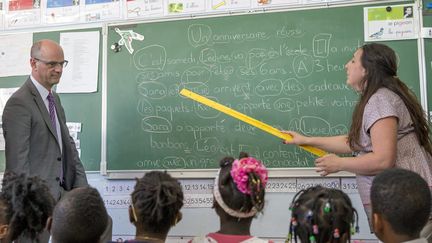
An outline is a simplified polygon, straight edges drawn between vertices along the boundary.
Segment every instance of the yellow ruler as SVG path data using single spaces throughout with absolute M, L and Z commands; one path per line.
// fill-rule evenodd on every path
M 233 117 L 260 129 L 275 136 L 285 140 L 291 140 L 292 136 L 288 134 L 284 133 L 277 129 L 269 125 L 239 112 L 209 99 L 186 89 L 181 89 L 180 94 L 217 110 Z M 317 156 L 321 157 L 327 153 L 320 149 L 310 146 L 300 145 L 301 148 Z

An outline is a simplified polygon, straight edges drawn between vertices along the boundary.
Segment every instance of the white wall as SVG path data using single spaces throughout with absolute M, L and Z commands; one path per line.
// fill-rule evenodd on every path
M 288 232 L 290 216 L 289 206 L 295 193 L 293 192 L 266 192 L 266 204 L 263 215 L 262 213 L 253 221 L 251 231 L 253 235 L 263 237 L 282 240 L 285 238 Z M 217 231 L 219 227 L 218 217 L 212 208 L 190 208 L 184 207 L 182 210 L 183 218 L 170 232 L 171 242 L 181 242 L 185 241 L 191 237 Z M 104 199 L 115 199 L 119 200 L 128 198 L 135 182 L 134 180 L 109 180 L 105 177 L 95 173 L 88 174 L 89 183 L 100 191 Z M 120 238 L 132 238 L 136 232 L 133 226 L 129 221 L 127 205 L 107 205 L 108 211 L 113 220 L 113 239 Z M 372 240 L 376 240 L 375 236 L 371 234 L 359 196 L 354 190 L 349 190 L 349 194 L 354 206 L 359 213 L 359 221 L 360 233 L 353 236 L 353 239 Z M 128 192 L 107 193 L 106 186 L 110 187 L 115 183 L 123 185 L 131 185 L 129 189 L 124 189 Z M 180 179 L 183 184 L 193 179 Z M 301 180 L 308 181 L 307 177 Z M 311 178 L 311 181 L 316 180 L 316 178 Z M 113 207 L 121 207 L 119 208 L 111 208 Z

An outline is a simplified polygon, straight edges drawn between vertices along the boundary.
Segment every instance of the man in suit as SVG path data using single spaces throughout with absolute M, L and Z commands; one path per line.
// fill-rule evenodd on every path
M 23 85 L 9 99 L 4 109 L 2 120 L 3 130 L 6 146 L 6 171 L 12 171 L 18 173 L 24 173 L 30 176 L 37 176 L 45 180 L 54 198 L 58 201 L 64 192 L 79 187 L 88 185 L 86 175 L 73 140 L 70 136 L 66 123 L 65 114 L 58 95 L 52 91 L 52 87 L 59 82 L 63 69 L 67 64 L 61 46 L 55 42 L 50 40 L 41 40 L 32 45 L 30 63 L 32 68 L 31 75 Z M 41 237 L 41 242 L 48 242 L 48 233 Z
M 60 199 L 62 192 L 88 184 L 83 166 L 78 156 L 74 141 L 70 136 L 66 123 L 65 114 L 58 95 L 52 91 L 52 87 L 59 82 L 63 69 L 67 64 L 61 47 L 56 42 L 49 40 L 42 40 L 32 44 L 30 64 L 32 69 L 31 75 L 18 91 L 14 93 L 6 104 L 3 114 L 3 128 L 6 146 L 6 171 L 13 171 L 17 173 L 25 173 L 31 176 L 38 176 L 46 181 L 55 199 Z M 50 109 L 50 96 L 53 102 Z
M 45 180 L 53 196 L 57 201 L 67 191 L 88 185 L 86 175 L 73 140 L 70 136 L 66 123 L 66 117 L 58 95 L 52 91 L 52 87 L 59 82 L 63 69 L 67 65 L 62 48 L 56 42 L 49 40 L 40 40 L 32 45 L 30 63 L 32 68 L 31 75 L 18 91 L 14 93 L 8 101 L 3 112 L 3 129 L 6 145 L 6 171 L 13 171 L 17 173 L 25 173 L 30 176 L 37 176 Z M 112 228 L 112 219 L 108 217 L 108 225 L 102 237 L 104 242 L 111 240 Z M 39 243 L 48 242 L 49 234 L 46 232 L 39 237 Z M 19 242 L 30 242 L 28 238 L 20 237 Z
M 62 48 L 59 44 L 51 40 L 40 40 L 32 45 L 30 62 L 32 70 L 31 75 L 18 91 L 14 93 L 6 104 L 3 114 L 3 131 L 6 144 L 6 171 L 13 171 L 17 173 L 25 173 L 30 176 L 37 176 L 45 180 L 54 198 L 58 201 L 66 191 L 88 185 L 86 175 L 73 140 L 70 136 L 66 123 L 66 117 L 58 95 L 52 91 L 52 87 L 59 82 L 63 69 L 67 65 Z M 104 242 L 111 240 L 112 230 L 112 220 L 108 215 L 108 223 L 102 238 Z M 46 232 L 39 237 L 39 243 L 48 242 L 50 235 Z M 18 242 L 31 242 L 23 236 Z

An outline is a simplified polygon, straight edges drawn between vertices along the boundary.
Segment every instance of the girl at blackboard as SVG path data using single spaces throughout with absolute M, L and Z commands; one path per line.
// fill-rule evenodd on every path
M 347 84 L 360 94 L 360 99 L 355 108 L 352 118 L 352 122 L 349 134 L 331 137 L 307 137 L 292 131 L 286 132 L 294 137 L 284 143 L 291 144 L 315 146 L 331 153 L 315 160 L 316 171 L 323 176 L 340 171 L 348 171 L 356 174 L 359 193 L 370 223 L 371 210 L 370 201 L 370 189 L 374 175 L 388 168 L 397 167 L 411 170 L 420 174 L 432 187 L 432 177 L 431 160 L 432 148 L 428 123 L 424 112 L 415 95 L 397 76 L 397 68 L 398 62 L 395 52 L 389 47 L 383 44 L 371 43 L 359 48 L 345 66 L 347 74 Z M 334 154 L 346 154 L 353 153 L 353 157 L 340 157 Z
M 204 237 L 196 237 L 190 242 L 195 243 L 215 243 L 219 242 L 228 243 L 258 243 L 269 242 L 250 235 L 250 226 L 255 215 L 263 210 L 264 204 L 265 186 L 268 179 L 268 175 L 267 170 L 261 162 L 252 157 L 248 157 L 247 153 L 240 153 L 240 159 L 235 159 L 231 157 L 225 157 L 220 162 L 220 169 L 215 180 L 214 189 L 214 207 L 220 219 L 220 230 L 214 233 L 210 233 Z
M 289 232 L 287 242 L 297 242 L 298 238 L 303 243 L 328 243 L 326 242 L 341 243 L 350 242 L 352 232 L 359 232 L 357 212 L 353 207 L 350 199 L 343 191 L 336 189 L 326 188 L 319 186 L 315 186 L 298 192 L 294 197 L 290 207 L 291 212 L 291 216 Z

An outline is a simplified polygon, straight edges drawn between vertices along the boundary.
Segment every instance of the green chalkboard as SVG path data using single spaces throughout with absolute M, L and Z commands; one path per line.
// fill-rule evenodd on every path
M 122 31 L 131 30 L 144 36 L 144 41 L 132 40 L 134 52 L 130 54 L 124 46 L 118 53 L 108 49 L 107 78 L 107 155 L 108 171 L 117 171 L 151 169 L 194 169 L 217 168 L 217 161 L 227 154 L 237 156 L 240 151 L 246 151 L 264 161 L 269 168 L 313 167 L 314 156 L 295 147 L 284 145 L 280 139 L 189 99 L 179 96 L 179 90 L 186 88 L 278 128 L 286 130 L 293 129 L 309 135 L 327 136 L 347 133 L 353 108 L 358 97 L 345 83 L 346 77 L 344 66 L 354 52 L 363 42 L 363 6 L 253 14 L 112 26 L 108 26 L 108 46 L 119 42 L 120 38 L 116 28 Z M 416 40 L 386 42 L 396 50 L 400 58 L 400 76 L 418 95 L 419 85 L 417 47 Z
M 100 171 L 101 151 L 101 92 L 101 68 L 99 68 L 98 92 L 93 93 L 71 94 L 59 94 L 66 114 L 67 122 L 78 122 L 82 123 L 82 129 L 78 136 L 80 140 L 81 159 L 86 171 Z M 74 30 L 34 33 L 33 38 L 34 42 L 41 39 L 51 39 L 58 42 L 60 37 L 61 32 L 94 31 L 102 32 L 100 28 L 93 28 L 91 29 Z M 18 77 L 0 77 L 0 88 L 20 87 L 26 80 L 28 76 L 22 76 Z M 4 151 L 0 151 L 0 170 L 4 172 L 5 164 L 5 156 Z M 102 62 L 101 57 L 98 63 Z

